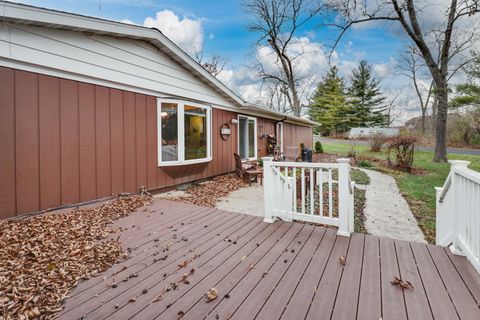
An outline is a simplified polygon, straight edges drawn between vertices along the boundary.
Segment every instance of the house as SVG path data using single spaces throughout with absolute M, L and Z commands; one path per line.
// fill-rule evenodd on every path
M 352 139 L 365 138 L 369 138 L 373 135 L 380 134 L 390 138 L 391 137 L 395 137 L 399 135 L 400 131 L 400 129 L 391 127 L 389 128 L 371 127 L 365 127 L 361 128 L 352 128 L 349 133 L 349 138 Z
M 210 74 L 158 30 L 101 19 L 8 2 L 0 2 L 2 17 L 0 28 L 0 218 L 4 218 L 87 201 L 127 192 L 135 193 L 142 189 L 157 190 L 233 171 L 235 167 L 233 153 L 237 152 L 245 159 L 256 159 L 267 154 L 266 135 L 276 135 L 282 149 L 297 147 L 302 141 L 309 148 L 312 143 L 312 121 L 282 114 L 256 106 L 245 101 Z

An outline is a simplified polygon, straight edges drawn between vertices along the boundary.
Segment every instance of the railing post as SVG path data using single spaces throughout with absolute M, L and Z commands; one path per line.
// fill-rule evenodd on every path
M 456 203 L 456 199 L 461 199 L 462 195 L 460 194 L 461 190 L 457 187 L 456 182 L 455 172 L 457 168 L 467 168 L 470 163 L 469 161 L 459 160 L 450 160 L 449 162 L 451 165 L 451 182 L 450 189 L 454 196 L 453 199 L 453 203 L 452 208 L 447 208 L 447 210 L 450 209 L 450 210 L 458 208 L 458 203 Z M 458 217 L 455 212 L 451 212 L 453 220 L 453 242 L 451 246 L 450 245 L 450 250 L 455 254 L 459 255 L 463 255 L 462 251 L 458 243 L 458 238 L 461 231 L 460 228 L 461 227 L 458 221 Z
M 443 210 L 442 204 L 440 201 L 440 197 L 443 190 L 443 188 L 441 187 L 434 187 L 436 192 L 436 245 L 446 245 L 443 243 L 443 239 L 445 236 L 446 231 L 445 228 L 445 221 L 443 220 L 447 219 L 447 218 L 444 213 L 445 210 Z
M 351 227 L 349 222 L 354 220 L 349 216 L 353 214 L 353 210 L 349 210 L 350 204 L 349 178 L 350 170 L 350 158 L 341 158 L 337 159 L 338 167 L 338 204 L 339 226 L 337 234 L 343 236 L 349 236 L 353 230 L 353 224 Z
M 262 157 L 263 164 L 264 192 L 264 222 L 271 223 L 274 221 L 272 211 L 272 205 L 275 201 L 274 196 L 274 183 L 272 175 L 272 167 L 271 169 L 273 157 Z

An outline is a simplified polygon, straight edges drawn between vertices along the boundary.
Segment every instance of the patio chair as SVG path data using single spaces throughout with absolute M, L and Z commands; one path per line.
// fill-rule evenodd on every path
M 255 163 L 251 162 L 243 162 L 238 154 L 234 153 L 235 162 L 236 166 L 236 171 L 240 178 L 244 179 L 244 180 L 248 181 L 249 185 L 250 185 L 252 181 L 257 182 L 258 182 L 258 178 L 260 178 L 260 184 L 262 184 L 263 176 L 263 170 L 258 168 L 256 161 Z

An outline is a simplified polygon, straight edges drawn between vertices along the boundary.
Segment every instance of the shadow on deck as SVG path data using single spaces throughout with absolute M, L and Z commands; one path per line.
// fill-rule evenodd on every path
M 336 230 L 307 224 L 280 222 L 265 224 L 261 218 L 157 199 L 153 205 L 118 221 L 116 225 L 128 228 L 119 236 L 123 246 L 131 251 L 129 259 L 111 268 L 104 274 L 80 283 L 66 303 L 61 319 L 206 319 L 424 319 L 480 319 L 480 277 L 464 257 L 455 256 L 442 247 L 399 241 L 355 233 L 350 238 L 336 236 Z M 413 289 L 403 289 L 390 283 L 396 276 L 413 284 Z M 207 303 L 204 294 L 213 287 L 218 290 L 217 299 Z M 341 256 L 346 256 L 345 267 L 340 262 Z

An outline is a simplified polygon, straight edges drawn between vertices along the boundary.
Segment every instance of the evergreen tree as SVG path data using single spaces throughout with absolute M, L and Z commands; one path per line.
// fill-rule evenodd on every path
M 372 68 L 365 60 L 361 60 L 358 67 L 354 69 L 350 78 L 351 85 L 348 89 L 349 103 L 351 105 L 353 114 L 352 117 L 352 126 L 361 127 L 386 126 L 387 122 L 385 113 L 388 107 L 384 104 L 385 99 L 382 95 L 379 85 L 379 81 L 372 76 Z
M 321 131 L 326 134 L 330 134 L 333 132 L 339 133 L 347 131 L 350 127 L 350 116 L 351 110 L 346 100 L 345 91 L 345 87 L 343 79 L 338 74 L 338 69 L 333 65 L 319 84 L 310 101 L 309 108 L 309 114 L 311 119 L 317 122 L 321 123 L 321 128 L 316 128 L 316 132 Z

